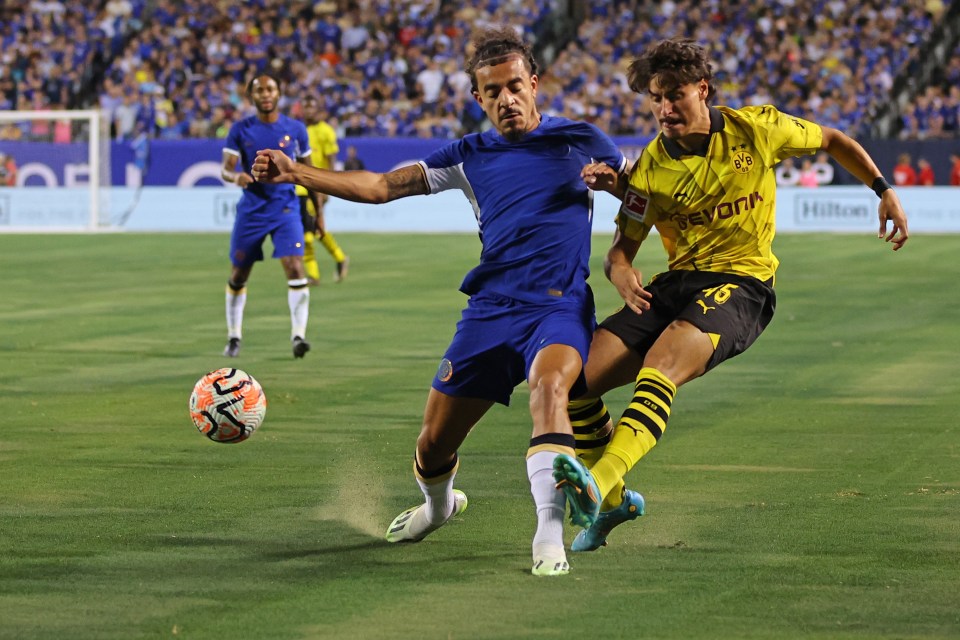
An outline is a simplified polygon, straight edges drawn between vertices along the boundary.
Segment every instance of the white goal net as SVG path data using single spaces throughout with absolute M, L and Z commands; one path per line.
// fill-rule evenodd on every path
M 111 179 L 109 123 L 95 110 L 56 111 L 0 111 L 0 231 L 98 230 L 110 226 L 109 186 Z

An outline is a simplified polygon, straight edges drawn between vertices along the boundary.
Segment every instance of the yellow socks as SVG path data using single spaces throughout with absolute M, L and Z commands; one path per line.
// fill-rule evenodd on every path
M 677 388 L 667 377 L 654 368 L 642 368 L 638 375 L 633 398 L 617 425 L 602 458 L 590 469 L 602 496 L 621 492 L 615 491 L 627 472 L 648 452 L 655 446 L 666 427 Z

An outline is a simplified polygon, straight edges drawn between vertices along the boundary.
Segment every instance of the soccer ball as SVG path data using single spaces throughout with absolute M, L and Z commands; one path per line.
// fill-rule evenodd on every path
M 261 385 L 251 376 L 242 370 L 233 368 L 222 368 L 206 374 L 197 381 L 189 400 L 190 415 L 198 430 L 211 440 L 222 443 L 236 443 L 247 439 L 253 434 L 263 421 L 266 410 L 266 399 Z

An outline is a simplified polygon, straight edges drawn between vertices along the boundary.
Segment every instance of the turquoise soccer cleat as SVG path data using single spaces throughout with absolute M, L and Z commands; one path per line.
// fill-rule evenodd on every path
M 598 486 L 587 468 L 575 457 L 564 454 L 558 454 L 553 463 L 553 476 L 556 482 L 556 488 L 563 491 L 570 506 L 570 517 L 573 524 L 586 528 L 590 527 L 596 519 L 599 513 L 599 508 L 604 496 L 600 495 Z
M 578 552 L 592 551 L 607 544 L 606 539 L 614 527 L 644 515 L 645 503 L 643 496 L 636 491 L 626 490 L 624 496 L 623 502 L 617 507 L 608 511 L 599 513 L 594 523 L 589 527 L 579 532 L 574 539 L 570 547 L 571 551 Z

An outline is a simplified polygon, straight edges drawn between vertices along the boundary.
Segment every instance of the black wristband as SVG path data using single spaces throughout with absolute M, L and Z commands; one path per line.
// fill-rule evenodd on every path
M 873 190 L 878 197 L 881 197 L 883 192 L 887 190 L 893 188 L 886 180 L 883 176 L 878 176 L 880 177 L 875 178 L 871 185 L 871 189 Z

